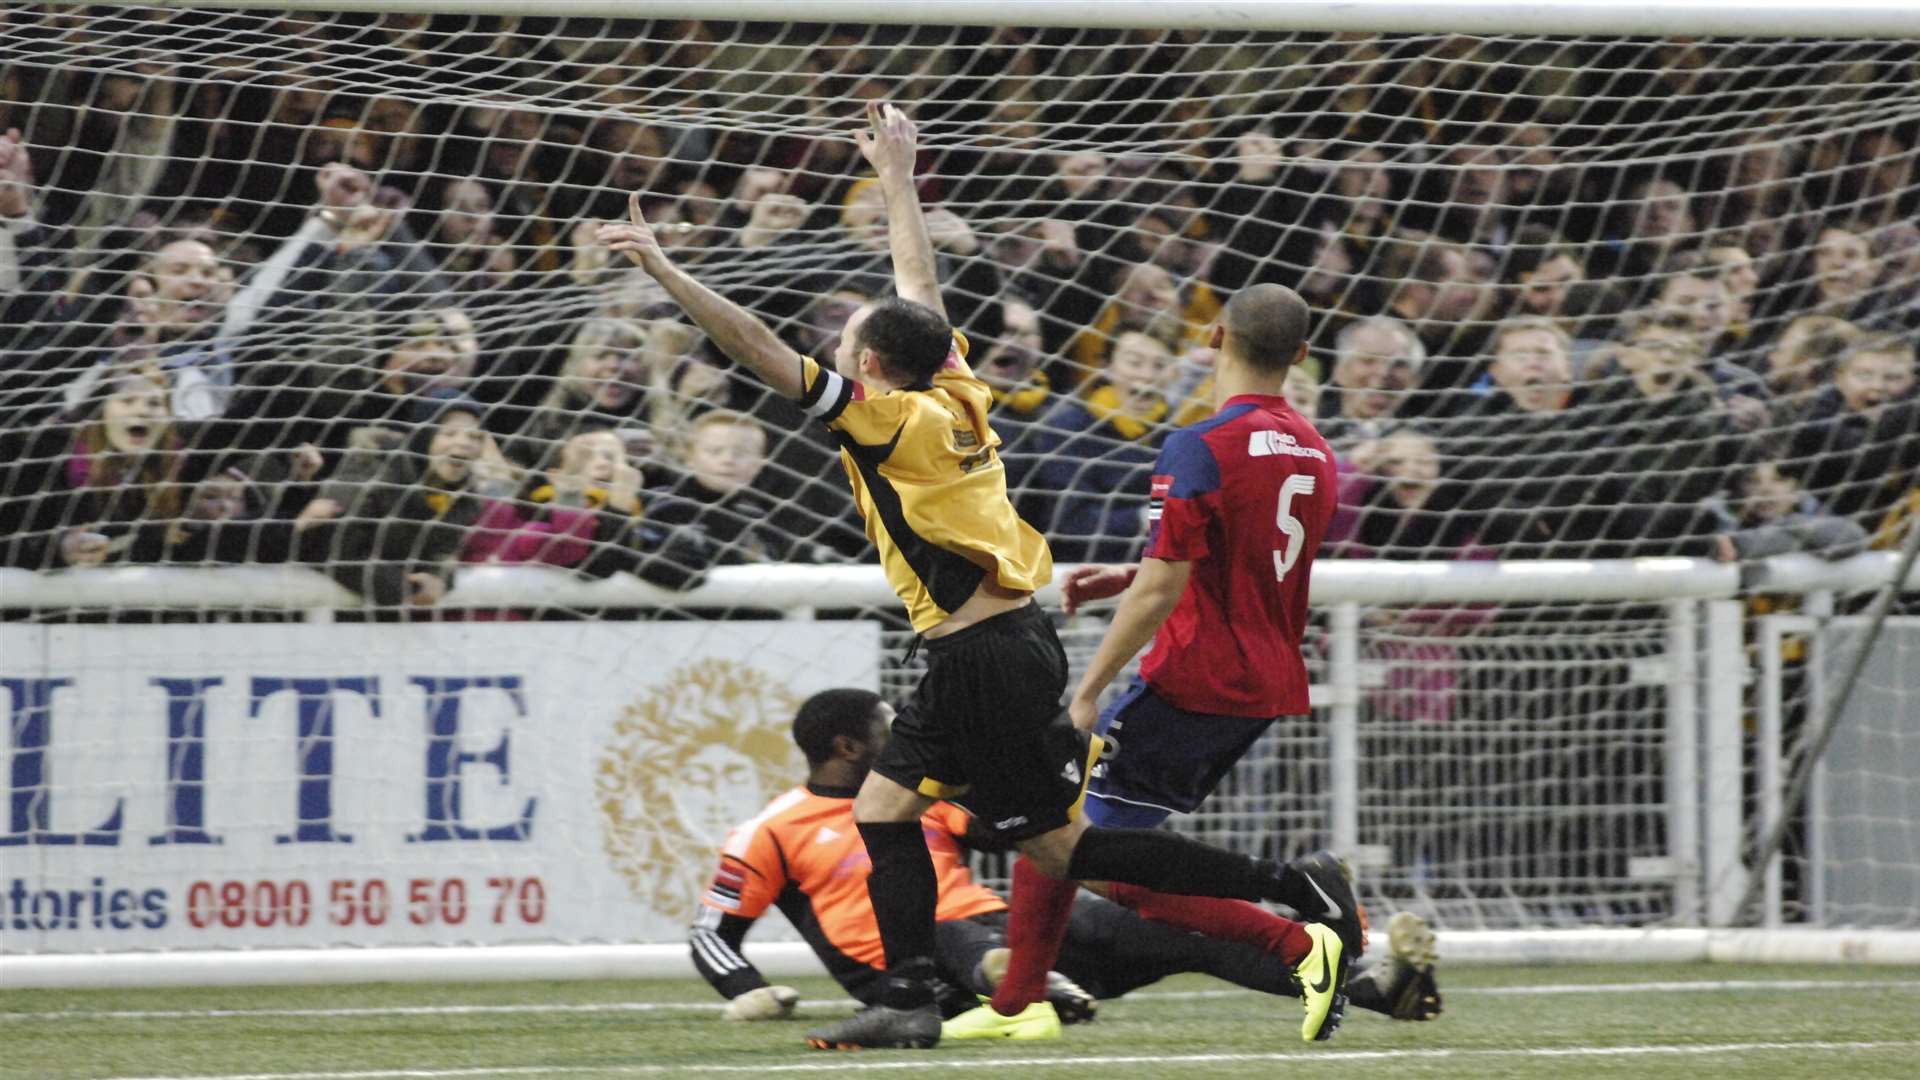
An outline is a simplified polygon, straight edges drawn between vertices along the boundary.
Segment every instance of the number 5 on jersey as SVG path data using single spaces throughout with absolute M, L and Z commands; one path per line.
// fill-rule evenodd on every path
M 1277 581 L 1283 581 L 1299 558 L 1306 538 L 1306 528 L 1291 512 L 1291 502 L 1297 496 L 1312 495 L 1316 488 L 1316 476 L 1309 474 L 1295 474 L 1288 477 L 1280 487 L 1276 517 L 1276 525 L 1283 537 L 1283 545 L 1272 552 Z

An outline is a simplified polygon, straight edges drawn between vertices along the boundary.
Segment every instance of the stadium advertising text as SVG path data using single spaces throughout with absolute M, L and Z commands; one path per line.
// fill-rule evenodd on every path
M 475 942 L 582 937 L 629 939 L 678 930 L 704 882 L 705 855 L 727 827 L 797 776 L 785 732 L 793 704 L 818 687 L 877 684 L 878 633 L 868 624 L 738 623 L 722 634 L 697 625 L 528 624 L 0 627 L 0 705 L 8 719 L 0 756 L 0 925 L 6 953 L 130 948 Z

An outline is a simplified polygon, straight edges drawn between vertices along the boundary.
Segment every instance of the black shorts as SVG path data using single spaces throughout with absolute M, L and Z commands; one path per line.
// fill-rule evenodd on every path
M 1084 788 L 1089 769 L 1087 737 L 1074 731 L 1061 705 L 1068 673 L 1067 659 L 1049 618 L 1035 603 L 926 643 L 928 670 L 894 720 L 890 740 L 873 767 L 882 776 L 925 795 L 955 802 L 1007 841 L 1021 841 L 1067 824 Z

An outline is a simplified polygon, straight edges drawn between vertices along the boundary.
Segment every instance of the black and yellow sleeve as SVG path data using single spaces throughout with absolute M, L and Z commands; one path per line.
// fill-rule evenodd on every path
M 858 383 L 844 378 L 834 371 L 819 364 L 812 357 L 801 357 L 803 391 L 798 403 L 804 411 L 830 425 L 841 416 L 848 404 L 861 395 L 862 388 Z

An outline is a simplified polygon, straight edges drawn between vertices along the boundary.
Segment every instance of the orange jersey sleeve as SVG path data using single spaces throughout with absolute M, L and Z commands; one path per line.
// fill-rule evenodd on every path
M 796 788 L 776 798 L 759 814 L 731 830 L 724 841 L 715 875 L 702 899 L 703 904 L 729 914 L 757 920 L 776 901 L 788 883 L 785 860 L 781 856 L 775 823 L 782 813 L 805 803 L 810 797 L 803 788 Z

